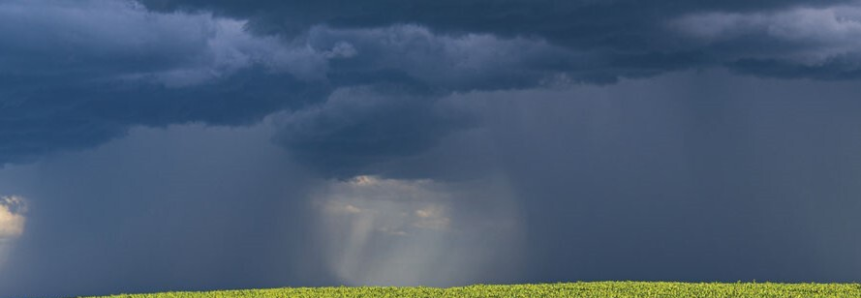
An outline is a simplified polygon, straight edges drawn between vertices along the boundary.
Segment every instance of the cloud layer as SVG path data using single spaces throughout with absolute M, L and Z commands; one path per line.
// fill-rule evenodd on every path
M 234 3 L 227 1 L 163 0 L 141 0 L 146 7 L 159 11 L 214 11 L 219 14 L 247 19 L 253 32 L 264 35 L 298 35 L 316 25 L 325 24 L 340 28 L 376 28 L 402 24 L 418 24 L 443 34 L 477 33 L 505 37 L 526 37 L 542 39 L 571 51 L 588 54 L 590 65 L 559 65 L 564 69 L 589 72 L 587 79 L 610 81 L 623 77 L 648 75 L 679 69 L 730 64 L 760 56 L 777 60 L 784 51 L 799 52 L 827 38 L 838 49 L 857 53 L 858 47 L 852 38 L 834 38 L 835 34 L 844 36 L 855 21 L 858 1 L 724 1 L 713 3 L 692 3 L 684 1 L 653 1 L 646 3 L 635 1 L 505 1 L 422 1 L 406 3 L 383 0 L 359 3 L 344 1 L 329 1 L 325 4 L 311 4 L 287 1 L 260 1 L 253 3 Z M 709 44 L 687 39 L 676 28 L 689 32 L 707 30 L 729 32 L 737 37 Z M 750 69 L 749 73 L 766 76 L 779 76 L 781 71 L 765 72 Z M 795 71 L 798 77 L 826 78 L 820 74 Z M 783 39 L 787 34 L 796 36 L 789 42 Z M 840 69 L 821 72 L 840 74 Z M 830 55 L 827 49 L 817 55 Z M 787 26 L 804 27 L 793 30 Z M 777 37 L 761 39 L 755 36 Z
M 445 94 L 475 90 L 506 90 L 580 83 L 611 83 L 623 78 L 645 77 L 684 69 L 726 66 L 743 73 L 775 77 L 827 79 L 851 79 L 857 75 L 857 1 L 821 1 L 814 4 L 790 1 L 725 1 L 708 5 L 674 1 L 643 2 L 545 1 L 490 3 L 475 1 L 405 3 L 386 1 L 356 3 L 332 1 L 322 4 L 275 1 L 240 3 L 217 1 L 124 1 L 90 0 L 73 3 L 41 0 L 0 4 L 0 32 L 6 41 L 0 48 L 0 63 L 2 119 L 0 163 L 29 161 L 59 150 L 88 148 L 124 134 L 133 125 L 160 126 L 181 123 L 200 122 L 213 125 L 240 125 L 253 123 L 270 114 L 284 110 L 297 111 L 306 119 L 334 96 L 359 88 L 372 91 L 365 97 L 406 97 L 409 107 L 395 108 L 408 114 L 420 111 Z M 438 114 L 419 112 L 413 127 L 423 138 L 403 142 L 395 138 L 383 141 L 416 149 L 392 151 L 394 155 L 416 154 L 446 134 Z M 398 126 L 404 117 L 358 120 L 361 116 L 347 116 L 334 126 Z M 286 148 L 302 156 L 308 147 L 300 135 L 281 137 Z M 313 157 L 306 163 L 325 172 L 345 172 Z M 367 165 L 360 158 L 344 162 L 353 169 Z M 385 152 L 383 144 L 372 149 Z
M 861 9 L 856 2 L 851 5 L 843 5 L 815 8 L 804 7 L 765 12 L 732 13 L 722 12 L 697 13 L 684 16 L 672 22 L 670 26 L 692 38 L 694 42 L 704 47 L 721 48 L 722 59 L 727 60 L 730 67 L 740 72 L 764 76 L 791 78 L 808 78 L 832 80 L 857 78 L 861 72 L 861 45 L 858 41 L 861 36 Z

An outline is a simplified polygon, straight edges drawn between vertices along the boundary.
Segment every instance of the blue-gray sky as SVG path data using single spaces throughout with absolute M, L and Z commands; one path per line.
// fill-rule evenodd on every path
M 152 291 L 324 285 L 431 285 L 598 280 L 632 280 L 832 282 L 861 281 L 861 116 L 861 1 L 390 1 L 243 1 L 145 0 L 9 1 L 0 4 L 0 297 L 69 296 Z

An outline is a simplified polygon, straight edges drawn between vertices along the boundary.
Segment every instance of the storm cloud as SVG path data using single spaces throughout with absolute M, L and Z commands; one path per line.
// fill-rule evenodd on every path
M 325 102 L 335 90 L 354 87 L 402 91 L 407 98 L 422 97 L 431 102 L 450 92 L 521 89 L 573 82 L 610 84 L 620 78 L 652 76 L 669 71 L 725 66 L 746 74 L 787 78 L 850 79 L 857 75 L 857 13 L 856 2 L 741 2 L 701 5 L 672 1 L 645 4 L 633 1 L 507 2 L 490 4 L 478 1 L 400 3 L 383 1 L 356 3 L 230 2 L 156 1 L 133 2 L 97 0 L 69 3 L 48 0 L 4 3 L 0 9 L 3 24 L 2 67 L 2 163 L 28 161 L 59 150 L 88 148 L 124 134 L 133 125 L 159 126 L 195 122 L 217 125 L 253 124 L 272 112 L 298 110 Z M 326 162 L 308 161 L 313 166 L 326 167 Z M 438 117 L 424 113 L 418 120 Z M 288 145 L 307 146 L 293 139 Z M 417 101 L 416 111 L 428 103 Z
M 347 284 L 458 285 L 469 283 L 593 280 L 776 281 L 858 281 L 861 261 L 859 185 L 861 141 L 857 135 L 861 65 L 861 2 L 855 1 L 427 1 L 292 1 L 94 0 L 74 1 L 37 0 L 0 2 L 0 296 L 65 296 L 145 291 Z
M 346 28 L 374 28 L 405 24 L 419 24 L 441 34 L 451 35 L 482 33 L 503 37 L 528 37 L 541 39 L 571 51 L 590 54 L 588 64 L 566 68 L 570 71 L 589 70 L 588 74 L 577 78 L 598 81 L 612 81 L 618 78 L 650 75 L 678 69 L 720 65 L 730 65 L 750 59 L 782 59 L 787 53 L 819 55 L 819 62 L 829 57 L 847 55 L 857 51 L 853 35 L 859 21 L 856 1 L 723 1 L 717 2 L 661 1 L 645 3 L 637 1 L 417 1 L 407 3 L 396 1 L 374 1 L 358 3 L 347 1 L 329 1 L 310 3 L 275 1 L 262 1 L 251 3 L 236 3 L 224 1 L 142 0 L 143 5 L 159 11 L 213 11 L 219 14 L 249 19 L 249 28 L 258 34 L 291 36 L 300 34 L 309 28 L 321 24 Z M 768 72 L 749 70 L 753 74 L 768 76 L 780 75 L 780 71 Z M 788 59 L 787 64 L 801 66 L 801 61 Z M 797 72 L 794 76 L 805 77 L 805 72 Z M 823 78 L 813 72 L 808 77 Z M 811 47 L 818 47 L 819 51 L 812 53 Z M 835 69 L 829 72 L 840 73 Z

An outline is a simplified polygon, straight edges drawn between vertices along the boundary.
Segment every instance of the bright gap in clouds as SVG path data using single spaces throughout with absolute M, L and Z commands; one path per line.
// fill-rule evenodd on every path
M 18 196 L 4 196 L 0 198 L 0 241 L 17 237 L 23 234 L 24 229 L 26 206 L 24 202 L 24 199 Z
M 415 285 L 450 286 L 476 282 L 499 273 L 492 270 L 494 266 L 517 266 L 511 257 L 518 248 L 521 239 L 520 226 L 513 198 L 503 178 L 493 178 L 479 183 L 483 187 L 466 187 L 455 182 L 443 182 L 426 179 L 411 180 L 403 179 L 386 179 L 373 176 L 358 176 L 346 181 L 331 181 L 316 192 L 311 201 L 319 215 L 319 244 L 323 247 L 327 268 L 344 283 L 351 285 Z
M 13 241 L 24 233 L 24 229 L 26 220 L 25 215 L 27 209 L 24 198 L 17 196 L 0 196 L 0 271 L 12 247 Z

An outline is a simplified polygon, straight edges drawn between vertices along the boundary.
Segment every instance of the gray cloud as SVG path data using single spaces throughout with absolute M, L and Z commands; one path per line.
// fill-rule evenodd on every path
M 404 100 L 398 109 L 423 118 L 436 117 L 418 114 L 440 96 L 455 90 L 514 88 L 544 84 L 567 72 L 554 62 L 575 63 L 583 58 L 539 40 L 521 38 L 505 39 L 486 34 L 451 36 L 436 35 L 424 27 L 405 25 L 374 29 L 336 29 L 320 26 L 310 28 L 306 35 L 290 38 L 274 36 L 254 36 L 244 31 L 244 21 L 215 17 L 207 13 L 151 13 L 131 2 L 94 1 L 71 4 L 52 1 L 11 2 L 0 6 L 5 31 L 0 32 L 10 40 L 0 50 L 4 55 L 0 76 L 6 78 L 0 97 L 4 125 L 0 133 L 0 163 L 27 161 L 58 150 L 88 148 L 122 135 L 133 125 L 162 126 L 177 123 L 201 122 L 213 125 L 237 125 L 253 123 L 272 113 L 286 109 L 300 110 L 324 102 L 333 90 L 355 86 L 375 90 L 401 89 L 402 96 L 424 100 Z M 21 27 L 30 28 L 28 36 L 12 30 Z M 389 90 L 379 97 L 392 98 Z
M 299 161 L 330 176 L 344 178 L 369 173 L 369 166 L 400 157 L 410 156 L 435 146 L 441 138 L 474 122 L 466 112 L 438 104 L 435 99 L 419 95 L 413 95 L 404 90 L 389 90 L 377 88 L 351 88 L 337 90 L 323 105 L 284 116 L 279 125 L 281 129 L 276 136 L 275 142 L 285 146 Z
M 444 32 L 479 32 L 505 36 L 537 36 L 561 43 L 594 47 L 635 45 L 655 42 L 644 35 L 653 33 L 660 21 L 687 13 L 709 11 L 745 12 L 752 11 L 769 11 L 798 6 L 824 6 L 852 1 L 819 1 L 813 4 L 803 1 L 725 1 L 710 3 L 695 3 L 671 0 L 646 3 L 626 0 L 609 2 L 588 0 L 578 1 L 507 1 L 503 2 L 482 0 L 440 2 L 436 1 L 416 1 L 409 3 L 386 0 L 359 3 L 335 0 L 311 3 L 300 1 L 257 1 L 253 3 L 237 3 L 229 1 L 169 0 L 141 0 L 144 5 L 156 11 L 213 11 L 218 14 L 253 20 L 249 27 L 260 33 L 300 34 L 315 25 L 324 24 L 341 27 L 354 28 L 386 27 L 394 24 L 419 23 Z
M 0 164 L 30 160 L 61 149 L 88 148 L 123 134 L 132 125 L 162 126 L 174 123 L 203 122 L 218 125 L 235 125 L 255 122 L 275 110 L 319 100 L 328 92 L 325 86 L 306 83 L 310 78 L 303 64 L 286 67 L 279 61 L 292 59 L 304 61 L 318 54 L 296 50 L 278 39 L 253 37 L 242 31 L 239 21 L 215 19 L 207 15 L 160 14 L 150 13 L 130 2 L 102 1 L 87 1 L 71 4 L 54 1 L 5 2 L 0 7 L 1 34 L 6 40 L 0 48 L 3 58 L 1 62 L 0 119 L 3 124 L 0 130 Z
M 380 109 L 393 109 L 413 116 L 370 117 L 358 115 L 328 120 L 331 126 L 396 127 L 406 118 L 414 122 L 410 128 L 422 138 L 384 140 L 379 146 L 365 148 L 386 153 L 385 143 L 399 143 L 395 155 L 419 154 L 454 128 L 436 128 L 446 117 L 422 110 L 449 93 L 476 90 L 507 90 L 580 83 L 612 83 L 621 78 L 640 78 L 682 69 L 723 66 L 754 75 L 790 78 L 845 79 L 856 77 L 855 2 L 846 2 L 724 2 L 706 5 L 672 1 L 645 4 L 631 1 L 597 2 L 511 2 L 488 4 L 477 0 L 444 5 L 435 2 L 397 3 L 386 2 L 317 4 L 282 2 L 248 3 L 179 1 L 86 1 L 73 4 L 49 0 L 5 3 L 0 7 L 5 42 L 0 48 L 2 118 L 0 163 L 29 161 L 58 150 L 88 148 L 124 134 L 133 125 L 159 126 L 193 122 L 221 125 L 250 124 L 278 111 L 291 110 L 305 118 L 335 104 L 324 103 L 337 89 L 401 90 L 402 96 L 386 91 L 365 97 L 404 97 L 401 103 L 380 105 Z M 281 137 L 282 143 L 300 156 L 310 154 L 302 136 L 332 132 L 306 132 L 302 135 Z M 377 158 L 360 159 L 337 161 L 355 169 L 377 162 Z M 319 161 L 327 158 L 309 157 L 308 163 L 324 172 L 342 171 Z M 793 30 L 791 19 L 801 18 L 809 30 Z
M 670 26 L 684 33 L 700 46 L 715 48 L 721 50 L 714 55 L 720 55 L 731 68 L 741 72 L 762 76 L 789 78 L 808 78 L 829 80 L 858 78 L 861 46 L 858 41 L 861 34 L 861 10 L 856 2 L 852 4 L 814 8 L 798 7 L 775 11 L 738 13 L 714 12 L 689 14 L 670 22 Z
M 726 64 L 738 59 L 753 59 L 760 54 L 776 60 L 784 51 L 800 52 L 818 44 L 857 52 L 856 40 L 840 31 L 853 26 L 858 1 L 725 1 L 710 3 L 679 1 L 567 1 L 563 3 L 556 1 L 456 1 L 449 3 L 426 1 L 403 3 L 396 1 L 379 1 L 356 3 L 348 1 L 331 1 L 315 4 L 278 1 L 263 1 L 252 3 L 234 3 L 226 1 L 164 0 L 141 0 L 146 7 L 159 11 L 214 11 L 218 14 L 250 19 L 249 27 L 256 33 L 295 36 L 320 23 L 339 28 L 378 28 L 401 24 L 420 24 L 442 34 L 484 33 L 507 38 L 516 37 L 539 38 L 572 51 L 592 54 L 593 65 L 559 66 L 571 70 L 588 71 L 590 80 L 613 81 L 620 77 L 632 77 L 655 74 L 673 70 Z M 725 39 L 718 43 L 704 43 L 688 39 L 678 32 L 679 26 L 684 32 L 711 30 L 734 34 L 741 38 Z M 818 37 L 790 42 L 776 38 L 763 39 L 743 38 L 761 34 L 767 28 L 778 35 L 815 34 L 831 41 L 824 45 Z M 827 54 L 828 50 L 821 46 L 818 54 Z M 835 33 L 843 38 L 828 38 Z M 667 26 L 668 21 L 678 26 Z

